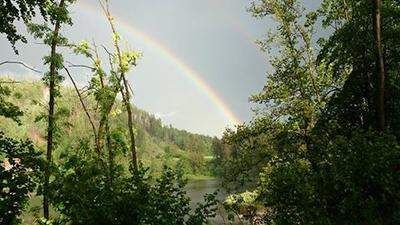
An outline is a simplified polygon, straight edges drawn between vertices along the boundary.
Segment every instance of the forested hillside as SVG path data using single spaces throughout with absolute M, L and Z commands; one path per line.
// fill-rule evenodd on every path
M 164 126 L 161 120 L 150 114 L 133 106 L 133 111 L 138 152 L 138 156 L 145 166 L 150 168 L 152 175 L 159 175 L 164 165 L 174 168 L 178 166 L 190 177 L 212 176 L 210 161 L 213 153 L 211 147 L 213 138 L 202 135 L 194 134 L 168 126 Z M 37 81 L 18 81 L 7 79 L 0 79 L 1 83 L 8 82 L 12 94 L 4 99 L 11 102 L 19 107 L 23 114 L 20 118 L 20 124 L 0 116 L 0 129 L 4 130 L 6 135 L 19 139 L 30 139 L 38 149 L 45 150 L 45 129 L 46 125 L 45 116 L 46 112 L 44 106 L 48 100 L 48 89 L 41 83 Z M 64 129 L 58 135 L 57 141 L 59 150 L 56 154 L 61 155 L 75 147 L 83 140 L 90 140 L 91 128 L 75 92 L 72 87 L 63 87 L 61 90 L 61 96 L 58 104 L 59 108 L 57 114 Z M 122 104 L 119 100 L 112 112 L 112 119 L 110 122 L 111 127 L 116 131 L 112 134 L 117 138 L 126 155 L 128 150 L 125 129 L 124 117 Z M 97 107 L 93 98 L 87 97 L 85 101 L 89 109 L 93 109 Z

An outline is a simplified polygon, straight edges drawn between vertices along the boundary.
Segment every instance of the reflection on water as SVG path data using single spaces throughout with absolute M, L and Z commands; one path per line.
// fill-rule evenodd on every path
M 217 197 L 218 200 L 222 201 L 226 198 L 226 193 L 223 189 L 221 185 L 221 181 L 217 179 L 205 179 L 207 180 L 201 179 L 203 180 L 189 180 L 186 189 L 188 195 L 191 199 L 191 205 L 192 209 L 196 207 L 197 203 L 205 202 L 203 196 L 208 193 L 209 194 L 213 193 L 219 189 Z M 221 216 L 217 214 L 217 217 L 210 220 L 211 224 L 224 224 Z

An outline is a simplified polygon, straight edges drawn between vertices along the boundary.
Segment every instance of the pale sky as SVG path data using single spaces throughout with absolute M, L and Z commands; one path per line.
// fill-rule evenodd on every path
M 192 81 L 188 69 L 199 76 L 224 104 L 228 110 L 243 122 L 252 118 L 251 105 L 248 101 L 249 96 L 260 91 L 264 85 L 266 71 L 269 69 L 266 58 L 254 42 L 263 36 L 271 26 L 270 21 L 253 18 L 246 10 L 250 4 L 248 0 L 111 0 L 111 12 L 120 20 L 127 24 L 117 24 L 118 29 L 130 47 L 143 52 L 143 57 L 129 75 L 135 94 L 133 103 L 142 109 L 161 118 L 164 124 L 197 133 L 220 136 L 226 127 L 231 125 L 227 115 L 202 87 Z M 78 0 L 77 4 L 71 8 L 71 15 L 75 26 L 63 28 L 63 34 L 74 43 L 84 39 L 111 47 L 111 39 L 108 24 L 102 15 L 97 0 Z M 15 56 L 4 36 L 0 36 L 0 61 L 9 60 L 21 60 L 43 70 L 41 58 L 50 50 L 32 40 L 26 45 L 17 45 L 21 55 Z M 16 66 L 1 66 L 0 73 L 26 79 L 36 79 L 40 76 Z M 83 70 L 73 70 L 73 74 L 83 85 L 90 76 L 90 72 Z M 64 50 L 66 60 L 78 64 L 87 63 L 87 61 L 72 55 L 70 50 Z

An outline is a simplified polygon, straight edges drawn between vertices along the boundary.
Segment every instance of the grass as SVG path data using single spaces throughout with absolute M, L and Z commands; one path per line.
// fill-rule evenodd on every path
M 218 179 L 214 176 L 205 175 L 191 174 L 187 174 L 185 177 L 189 180 L 213 180 Z

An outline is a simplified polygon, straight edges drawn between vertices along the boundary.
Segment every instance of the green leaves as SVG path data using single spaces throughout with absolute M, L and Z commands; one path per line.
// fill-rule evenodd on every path
M 23 113 L 19 108 L 19 107 L 15 105 L 11 102 L 7 101 L 7 97 L 9 97 L 11 93 L 10 89 L 1 85 L 0 86 L 0 116 L 1 116 L 12 119 L 13 120 L 19 124 L 20 124 L 20 121 L 19 116 L 20 118 L 23 114 Z
M 40 153 L 36 152 L 31 142 L 27 141 L 19 141 L 8 138 L 0 131 L 0 198 L 0 222 L 2 224 L 17 225 L 20 221 L 19 217 L 22 213 L 29 198 L 29 193 L 33 191 L 36 186 L 37 177 L 40 177 L 40 168 L 43 164 L 40 158 Z
M 2 1 L 0 5 L 0 33 L 4 33 L 11 44 L 15 52 L 18 53 L 14 45 L 19 41 L 26 43 L 26 38 L 18 32 L 16 27 L 14 23 L 21 20 L 27 24 L 36 14 L 38 8 L 40 12 L 45 19 L 47 18 L 47 14 L 46 7 L 47 3 L 54 1 L 50 0 L 32 0 L 28 1 L 22 0 L 10 0 L 8 1 Z
M 79 54 L 83 55 L 88 58 L 92 58 L 93 56 L 91 52 L 91 49 L 88 42 L 85 40 L 84 40 L 79 43 L 73 46 L 73 50 L 75 54 Z M 100 63 L 95 63 L 98 64 Z
M 46 10 L 49 15 L 50 19 L 50 21 L 54 24 L 57 22 L 55 21 L 59 21 L 66 24 L 72 25 L 72 21 L 69 15 L 69 12 L 65 4 L 64 5 L 60 5 L 57 3 L 53 3 L 55 4 L 47 4 Z M 72 3 L 75 1 L 73 0 L 71 0 L 69 1 L 66 2 Z
M 54 34 L 52 30 L 49 26 L 48 24 L 39 24 L 29 23 L 28 25 L 27 23 L 28 32 L 32 34 L 36 39 L 42 39 L 44 44 L 51 46 L 51 45 L 55 43 L 58 46 L 68 45 L 68 40 L 64 37 L 58 34 Z
M 205 196 L 205 203 L 199 204 L 197 209 L 191 214 L 190 201 L 185 192 L 184 187 L 186 183 L 182 178 L 182 173 L 165 167 L 161 176 L 155 180 L 148 176 L 147 169 L 141 167 L 138 171 L 128 176 L 123 176 L 119 175 L 114 177 L 113 185 L 109 186 L 107 179 L 107 172 L 102 169 L 97 160 L 89 155 L 81 154 L 77 155 L 71 154 L 64 158 L 67 162 L 60 167 L 60 171 L 56 174 L 56 178 L 52 184 L 53 188 L 57 192 L 53 192 L 53 203 L 68 222 L 74 224 L 85 224 L 90 225 L 98 224 L 102 225 L 111 224 L 120 225 L 139 224 L 160 225 L 181 224 L 200 225 L 205 223 L 207 218 L 214 216 L 216 202 L 215 195 L 211 195 Z
M 48 24 L 40 24 L 28 23 L 27 26 L 28 30 L 34 37 L 35 38 L 40 39 L 44 38 L 44 37 L 47 33 L 51 32 L 51 29 L 46 25 Z
M 294 0 L 283 0 L 277 1 L 261 0 L 253 4 L 251 9 L 255 16 L 269 16 L 275 20 L 277 27 L 274 33 L 270 32 L 264 40 L 259 41 L 261 48 L 272 55 L 270 60 L 273 70 L 269 73 L 263 90 L 250 99 L 259 104 L 261 108 L 251 122 L 225 134 L 224 139 L 233 148 L 225 161 L 225 179 L 227 184 L 235 183 L 240 190 L 251 188 L 259 194 L 253 205 L 263 204 L 266 209 L 262 214 L 262 223 L 274 225 L 285 224 L 396 224 L 399 220 L 400 202 L 398 196 L 399 137 L 399 102 L 400 96 L 398 91 L 399 40 L 393 37 L 400 34 L 396 28 L 399 23 L 397 11 L 399 5 L 397 1 L 384 1 L 382 21 L 382 27 L 386 74 L 385 107 L 388 119 L 386 133 L 377 133 L 372 131 L 375 125 L 376 60 L 371 15 L 371 3 L 367 1 L 349 0 L 330 0 L 322 1 L 321 8 L 316 11 L 304 14 L 305 10 Z M 333 33 L 330 37 L 316 41 L 314 26 L 320 22 Z M 231 211 L 238 212 L 245 209 L 232 203 Z M 234 195 L 234 202 L 243 203 L 243 198 L 239 195 Z M 247 178 L 260 175 L 255 181 Z
M 136 66 L 136 63 L 138 59 L 142 56 L 142 54 L 141 52 L 131 51 L 123 51 L 121 55 L 121 62 L 120 67 L 119 69 L 121 73 L 128 73 L 132 66 Z

